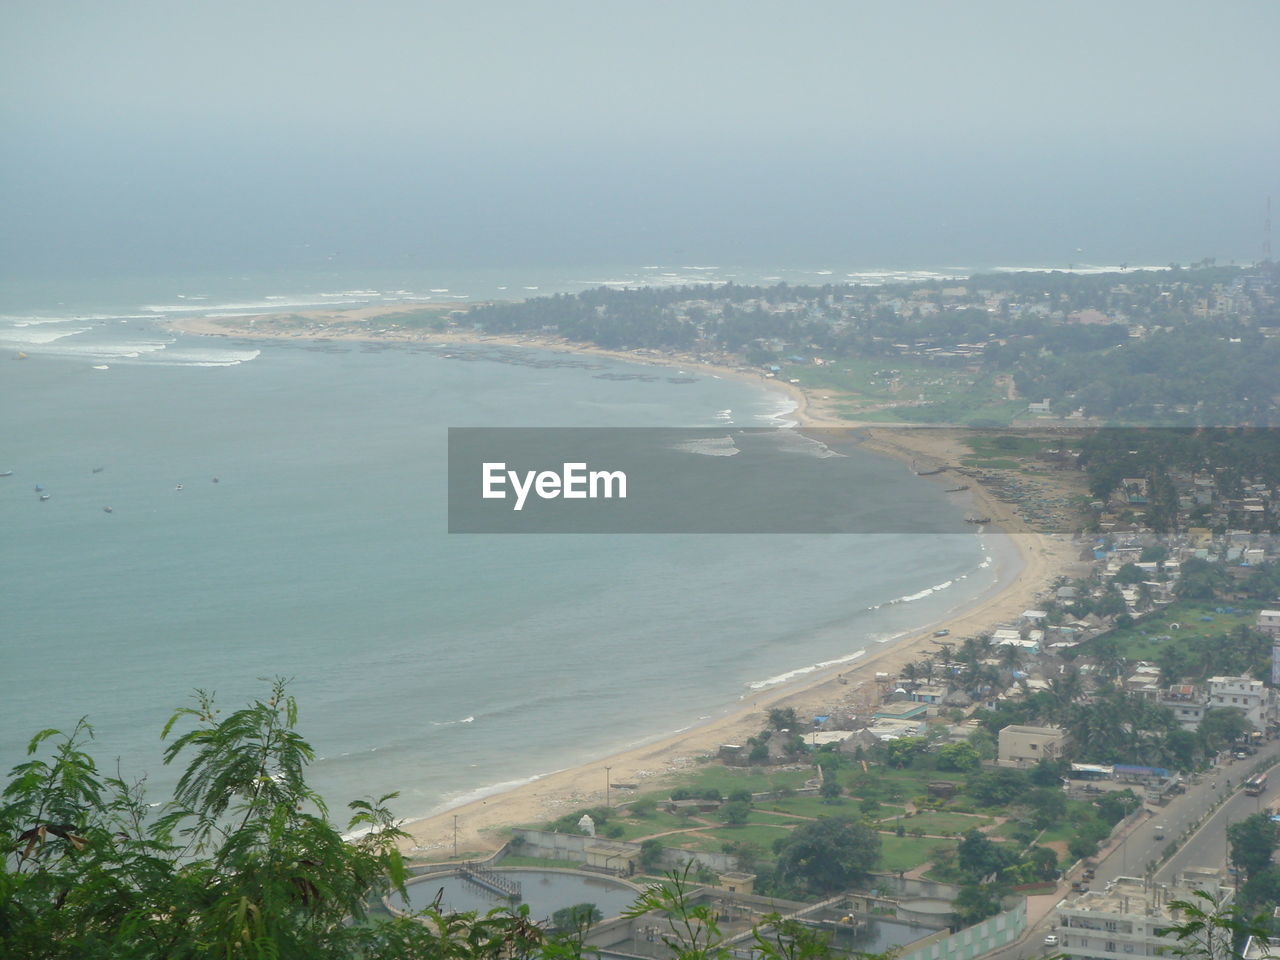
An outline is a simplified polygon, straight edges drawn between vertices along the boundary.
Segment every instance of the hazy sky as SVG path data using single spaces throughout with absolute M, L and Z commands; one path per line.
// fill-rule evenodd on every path
M 1280 3 L 817 2 L 346 2 L 51 1 L 0 6 L 0 73 L 7 147 L 0 162 L 6 224 L 0 254 L 18 267 L 80 266 L 144 270 L 168 257 L 193 261 L 302 260 L 328 247 L 355 262 L 594 262 L 690 259 L 798 262 L 825 257 L 852 265 L 947 263 L 1257 258 L 1261 249 L 1263 204 L 1268 192 L 1280 199 L 1280 115 L 1275 51 Z

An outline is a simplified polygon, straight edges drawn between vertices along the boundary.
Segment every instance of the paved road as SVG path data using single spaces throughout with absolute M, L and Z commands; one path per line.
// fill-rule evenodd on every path
M 1099 861 L 1095 879 L 1089 886 L 1097 889 L 1119 876 L 1142 876 L 1159 857 L 1166 845 L 1191 830 L 1227 789 L 1228 780 L 1234 793 L 1202 826 L 1195 830 L 1172 858 L 1155 872 L 1155 880 L 1169 883 L 1184 869 L 1191 866 L 1223 867 L 1226 860 L 1225 824 L 1242 819 L 1280 798 L 1280 767 L 1273 771 L 1269 792 L 1261 797 L 1247 797 L 1239 789 L 1248 771 L 1261 760 L 1280 761 L 1280 741 L 1271 741 L 1247 760 L 1225 762 L 1187 787 L 1187 792 L 1166 806 L 1138 816 L 1124 834 L 1123 840 Z M 1055 953 L 1057 949 L 1045 947 L 1043 938 L 1056 924 L 1056 911 L 1050 907 L 1037 917 L 1033 907 L 1029 911 L 1029 931 L 1019 943 L 985 956 L 982 960 L 1026 960 Z M 1035 898 L 1041 906 L 1048 906 L 1048 899 Z M 1078 869 L 1067 880 L 1080 879 Z M 1164 834 L 1164 840 L 1154 839 L 1158 830 Z

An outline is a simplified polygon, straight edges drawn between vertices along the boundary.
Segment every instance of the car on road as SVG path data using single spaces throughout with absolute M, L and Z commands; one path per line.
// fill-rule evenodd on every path
M 1158 841 L 1164 840 L 1166 828 L 1164 824 L 1156 824 L 1154 830 L 1154 839 Z
M 1059 937 L 1055 934 L 1049 934 L 1045 936 L 1044 941 L 1045 946 L 1057 946 L 1059 943 Z

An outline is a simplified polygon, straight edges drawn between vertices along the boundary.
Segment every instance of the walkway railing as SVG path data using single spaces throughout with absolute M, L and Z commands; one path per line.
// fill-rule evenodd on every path
M 469 862 L 458 865 L 458 871 L 460 876 L 483 888 L 516 902 L 522 899 L 520 883 L 498 873 L 476 862 Z

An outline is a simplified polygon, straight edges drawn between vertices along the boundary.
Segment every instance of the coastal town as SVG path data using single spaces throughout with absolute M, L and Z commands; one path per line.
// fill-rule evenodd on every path
M 1121 476 L 1103 499 L 1084 499 L 1071 577 L 1060 577 L 1038 594 L 1037 604 L 975 636 L 935 630 L 924 653 L 898 669 L 842 673 L 807 710 L 774 706 L 753 735 L 701 757 L 664 792 L 642 783 L 607 783 L 596 804 L 568 811 L 553 822 L 501 831 L 497 852 L 463 854 L 422 868 L 425 887 L 461 868 L 482 886 L 494 872 L 511 877 L 542 867 L 569 868 L 639 882 L 679 875 L 693 902 L 707 905 L 727 948 L 747 942 L 764 916 L 777 913 L 823 935 L 843 953 L 891 950 L 910 958 L 1065 956 L 1101 960 L 1117 955 L 1155 956 L 1177 943 L 1169 929 L 1183 916 L 1176 904 L 1205 894 L 1250 914 L 1271 910 L 1280 897 L 1280 791 L 1267 773 L 1280 756 L 1280 538 L 1275 532 L 1280 490 L 1262 474 L 1240 478 L 1223 466 L 1161 474 L 1174 493 L 1169 517 L 1151 511 L 1153 481 Z M 662 927 L 645 915 L 592 924 L 587 941 L 609 957 L 663 957 Z M 1055 469 L 1082 471 L 1080 450 L 1060 436 L 1052 440 Z M 1263 957 L 1266 939 L 1249 949 Z
M 912 483 L 931 483 L 965 511 L 968 531 L 1006 534 L 1021 559 L 996 595 L 886 644 L 743 697 L 739 708 L 656 742 L 550 774 L 402 826 L 382 804 L 364 803 L 352 856 L 378 857 L 398 879 L 360 909 L 391 926 L 427 914 L 463 918 L 473 932 L 512 921 L 612 960 L 664 960 L 699 945 L 717 957 L 760 957 L 762 930 L 777 938 L 776 957 L 891 957 L 895 960 L 1129 960 L 1174 950 L 1193 906 L 1220 918 L 1263 916 L 1241 956 L 1262 960 L 1280 936 L 1280 781 L 1268 774 L 1280 757 L 1280 451 L 1274 378 L 1280 341 L 1276 270 L 1200 266 L 1103 274 L 1018 274 L 882 285 L 604 289 L 508 304 L 367 306 L 355 310 L 182 319 L 173 328 L 227 339 L 300 341 L 314 351 L 412 349 L 452 361 L 571 368 L 601 379 L 680 386 L 704 376 L 740 376 L 783 389 L 796 401 L 796 427 L 821 442 L 825 432 L 895 458 Z M 281 688 L 236 717 L 274 717 L 291 698 Z M 613 360 L 645 364 L 640 373 L 613 370 Z M 221 730 L 210 701 L 198 719 Z M 302 790 L 268 776 L 274 790 Z M 39 797 L 25 779 L 13 791 Z

